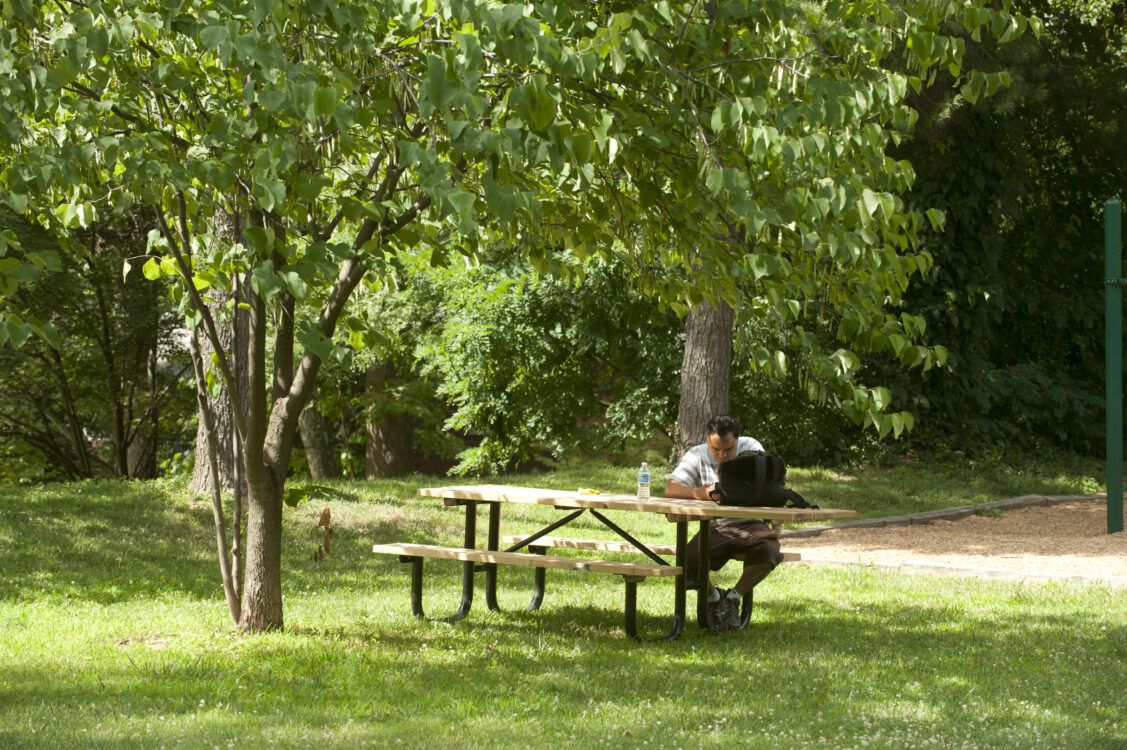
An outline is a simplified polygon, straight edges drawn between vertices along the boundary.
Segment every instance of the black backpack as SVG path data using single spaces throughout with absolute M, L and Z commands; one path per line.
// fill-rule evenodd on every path
M 720 463 L 718 468 L 719 478 L 710 495 L 711 499 L 723 505 L 764 507 L 778 507 L 819 508 L 810 504 L 796 492 L 785 487 L 786 465 L 778 453 L 752 452 L 743 453 Z

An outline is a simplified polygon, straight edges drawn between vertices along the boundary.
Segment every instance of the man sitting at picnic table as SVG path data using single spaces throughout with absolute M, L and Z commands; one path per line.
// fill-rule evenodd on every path
M 720 519 L 711 523 L 709 537 L 709 554 L 710 570 L 717 571 L 735 555 L 744 555 L 742 575 L 731 590 L 720 589 L 707 582 L 709 627 L 714 630 L 737 629 L 742 624 L 739 612 L 741 598 L 768 575 L 782 559 L 777 530 L 760 520 L 736 519 Z M 718 464 L 746 451 L 763 451 L 762 445 L 753 438 L 740 436 L 740 423 L 731 416 L 717 416 L 708 421 L 706 442 L 688 450 L 666 483 L 665 497 L 710 500 L 709 494 L 718 479 Z M 689 581 L 697 580 L 699 534 L 687 544 L 687 575 Z

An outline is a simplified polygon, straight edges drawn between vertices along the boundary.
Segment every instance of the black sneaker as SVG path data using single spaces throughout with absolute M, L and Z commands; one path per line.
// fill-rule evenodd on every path
M 717 633 L 728 631 L 727 620 L 727 603 L 726 590 L 718 588 L 716 590 L 720 597 L 716 601 L 710 600 L 707 603 L 707 625 L 711 631 Z
M 731 596 L 726 592 L 722 597 L 722 601 L 726 604 L 725 613 L 724 624 L 728 629 L 735 630 L 740 629 L 743 625 L 742 617 L 740 613 L 742 597 L 738 596 Z

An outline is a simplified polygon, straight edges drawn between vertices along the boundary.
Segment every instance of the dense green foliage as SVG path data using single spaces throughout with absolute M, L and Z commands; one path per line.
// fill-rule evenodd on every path
M 949 367 L 917 376 L 888 376 L 900 382 L 894 391 L 922 417 L 925 441 L 941 440 L 979 451 L 994 444 L 1031 445 L 1040 440 L 1098 454 L 1103 446 L 1103 206 L 1108 196 L 1123 195 L 1127 181 L 1127 145 L 1122 124 L 1127 121 L 1127 24 L 1120 5 L 1029 1 L 1023 7 L 1045 19 L 1046 33 L 1039 39 L 998 48 L 984 44 L 975 54 L 993 57 L 1012 72 L 1014 84 L 1008 92 L 973 107 L 959 106 L 951 111 L 950 82 L 940 81 L 923 97 L 933 116 L 901 153 L 915 164 L 920 177 L 910 199 L 917 205 L 941 208 L 947 216 L 947 231 L 929 236 L 924 244 L 936 260 L 935 270 L 906 294 L 905 307 L 927 320 L 929 337 L 950 350 Z
M 625 272 L 600 262 L 586 263 L 583 279 L 576 284 L 479 271 L 449 277 L 445 304 L 448 317 L 434 343 L 421 352 L 421 358 L 440 379 L 442 392 L 456 409 L 447 426 L 480 434 L 482 443 L 466 452 L 456 470 L 487 474 L 533 457 L 544 447 L 557 457 L 575 450 L 620 452 L 627 438 L 643 438 L 670 425 L 676 408 L 677 317 L 636 293 L 630 293 Z
M 138 236 L 136 220 L 83 233 L 88 252 L 81 256 L 61 255 L 59 271 L 27 281 L 8 297 L 9 309 L 20 310 L 21 317 L 39 321 L 50 334 L 46 339 L 33 336 L 17 347 L 0 347 L 0 387 L 5 395 L 0 405 L 0 476 L 9 481 L 104 476 L 152 478 L 161 462 L 167 466 L 176 452 L 190 449 L 191 436 L 185 430 L 193 422 L 195 405 L 185 387 L 186 359 L 174 333 L 175 319 L 165 300 L 166 290 L 145 280 L 139 270 L 122 277 L 123 260 L 145 252 L 144 236 Z M 56 243 L 49 235 L 8 216 L 23 249 L 48 254 Z

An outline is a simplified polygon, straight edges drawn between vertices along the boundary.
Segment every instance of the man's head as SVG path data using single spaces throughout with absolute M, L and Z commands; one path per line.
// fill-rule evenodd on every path
M 740 423 L 731 416 L 716 416 L 709 421 L 706 427 L 707 431 L 706 443 L 711 455 L 716 461 L 721 462 L 736 456 L 738 440 L 740 435 Z

